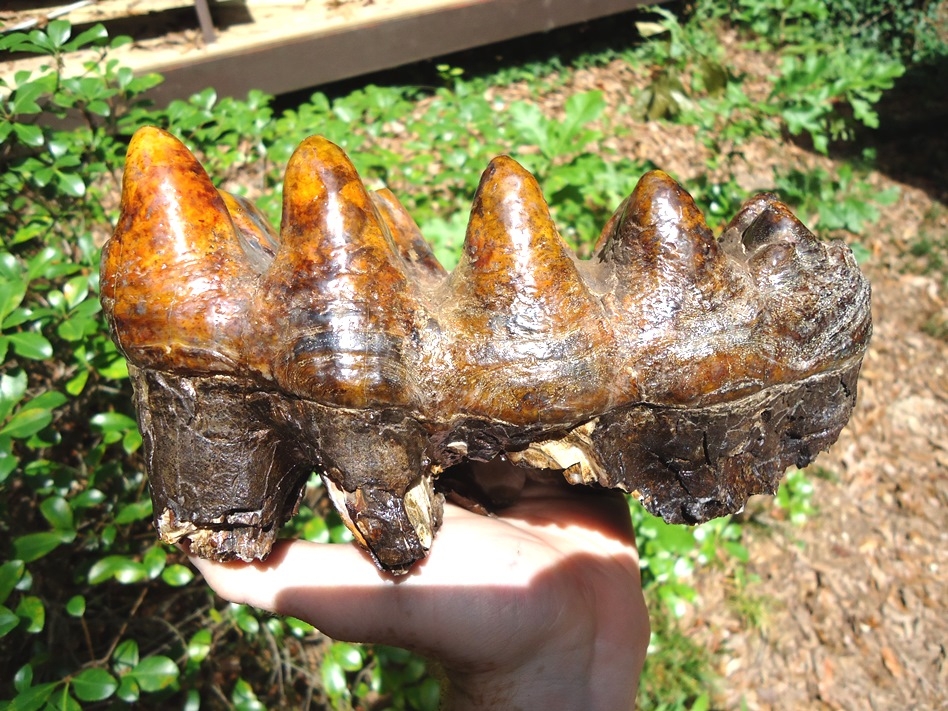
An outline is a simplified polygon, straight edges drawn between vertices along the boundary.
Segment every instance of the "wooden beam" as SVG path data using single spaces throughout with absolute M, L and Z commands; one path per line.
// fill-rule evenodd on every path
M 275 95 L 394 67 L 446 54 L 583 22 L 630 10 L 650 0 L 450 0 L 414 11 L 381 19 L 370 19 L 322 31 L 318 29 L 302 34 L 293 34 L 293 28 L 287 28 L 285 33 L 236 48 L 220 48 L 221 43 L 207 49 L 204 54 L 135 67 L 137 73 L 158 72 L 165 76 L 165 82 L 149 94 L 160 105 L 213 86 L 220 96 L 243 96 L 254 87 Z

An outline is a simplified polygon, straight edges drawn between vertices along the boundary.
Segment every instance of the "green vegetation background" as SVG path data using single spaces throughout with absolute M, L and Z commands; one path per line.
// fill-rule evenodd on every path
M 141 98 L 161 77 L 136 77 L 109 55 L 125 39 L 110 39 L 101 26 L 74 36 L 68 22 L 52 21 L 44 30 L 0 35 L 0 59 L 13 52 L 34 52 L 49 60 L 43 69 L 0 84 L 0 567 L 0 667 L 13 675 L 0 680 L 0 710 L 105 708 L 134 702 L 146 707 L 263 709 L 304 705 L 343 709 L 381 699 L 392 709 L 437 709 L 439 685 L 423 660 L 402 650 L 332 642 L 300 620 L 282 619 L 216 600 L 174 549 L 156 542 L 125 363 L 108 337 L 97 298 L 99 249 L 115 221 L 125 145 L 136 127 L 159 124 L 184 140 L 219 182 L 253 189 L 263 210 L 278 224 L 283 165 L 312 127 L 345 148 L 371 187 L 389 185 L 402 198 L 447 267 L 455 262 L 479 172 L 491 157 L 521 145 L 535 148 L 523 162 L 537 175 L 565 236 L 585 255 L 609 214 L 651 165 L 604 150 L 602 139 L 622 129 L 599 91 L 570 96 L 565 120 L 553 119 L 532 103 L 515 103 L 498 112 L 487 89 L 526 80 L 541 94 L 559 87 L 574 68 L 621 60 L 651 72 L 651 84 L 622 108 L 640 119 L 696 125 L 712 156 L 690 188 L 714 227 L 731 216 L 745 197 L 731 171 L 731 146 L 753 136 L 799 136 L 820 152 L 878 124 L 877 103 L 903 72 L 946 56 L 932 23 L 940 3 L 866 0 L 699 0 L 685 17 L 657 8 L 642 11 L 621 42 L 591 54 L 510 65 L 467 78 L 464 68 L 439 65 L 431 86 L 365 86 L 331 99 L 319 92 L 293 109 L 276 111 L 272 97 L 254 91 L 245 100 L 219 99 L 211 89 L 157 111 Z M 688 581 L 695 566 L 747 560 L 740 523 L 724 518 L 694 529 L 664 525 L 632 503 L 655 632 L 638 702 L 645 709 L 709 708 L 714 702 L 714 660 L 677 630 L 676 615 L 698 594 Z M 840 228 L 863 237 L 896 193 L 874 191 L 863 178 L 874 157 L 867 152 L 836 172 L 795 170 L 777 175 L 773 189 L 825 232 Z M 747 47 L 779 57 L 766 99 L 751 99 L 729 67 L 719 38 L 725 22 L 737 28 Z M 337 517 L 304 509 L 285 535 L 345 543 L 349 536 Z M 776 500 L 796 522 L 812 514 L 809 473 L 791 472 Z M 81 76 L 64 76 L 64 55 L 82 46 L 99 52 Z M 42 116 L 80 115 L 82 127 L 59 131 Z M 384 137 L 394 121 L 408 137 L 396 153 Z M 948 245 L 924 244 L 932 264 L 944 265 Z M 871 254 L 857 241 L 857 255 Z

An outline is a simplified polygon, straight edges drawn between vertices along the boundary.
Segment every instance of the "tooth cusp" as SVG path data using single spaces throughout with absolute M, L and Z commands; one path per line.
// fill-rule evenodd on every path
M 578 260 L 559 235 L 535 178 L 509 156 L 492 160 L 478 187 L 459 265 L 449 274 L 440 266 L 408 212 L 388 190 L 370 194 L 342 149 L 319 137 L 304 140 L 287 167 L 281 230 L 274 232 L 249 201 L 218 190 L 185 146 L 159 129 L 143 129 L 130 144 L 120 221 L 102 256 L 102 304 L 117 343 L 128 356 L 160 537 L 169 542 L 190 539 L 193 553 L 223 560 L 264 558 L 283 522 L 295 513 L 308 474 L 318 471 L 343 520 L 380 568 L 399 575 L 430 552 L 442 517 L 442 487 L 465 500 L 467 473 L 484 483 L 484 468 L 467 465 L 494 460 L 479 504 L 511 503 L 527 475 L 511 476 L 504 463 L 559 472 L 569 482 L 629 490 L 666 521 L 691 523 L 740 510 L 749 495 L 774 491 L 785 466 L 804 464 L 834 441 L 853 409 L 859 367 L 871 333 L 868 284 L 844 244 L 823 245 L 771 194 L 751 198 L 716 241 L 688 192 L 660 170 L 646 174 L 605 226 L 591 261 Z

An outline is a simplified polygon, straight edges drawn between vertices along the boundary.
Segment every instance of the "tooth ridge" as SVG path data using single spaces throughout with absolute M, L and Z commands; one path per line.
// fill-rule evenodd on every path
M 586 285 L 570 248 L 560 237 L 535 178 L 514 160 L 502 155 L 492 161 L 484 173 L 475 196 L 461 259 L 443 286 L 441 300 L 451 342 L 452 366 L 460 371 L 462 387 L 449 396 L 465 413 L 486 416 L 492 411 L 503 410 L 507 417 L 531 421 L 543 417 L 553 420 L 573 416 L 579 404 L 606 407 L 613 365 L 596 347 L 611 337 L 601 303 Z M 487 370 L 487 377 L 472 377 L 478 370 Z M 582 392 L 576 392 L 577 376 L 584 384 Z
M 146 127 L 139 130 L 130 142 L 123 184 L 122 211 L 113 235 L 104 247 L 101 272 L 102 295 L 111 329 L 122 351 L 141 365 L 183 367 L 195 373 L 230 372 L 244 365 L 240 345 L 248 304 L 244 295 L 253 288 L 254 273 L 240 249 L 236 232 L 224 200 L 199 162 L 181 142 L 160 128 Z
M 414 330 L 420 305 L 397 248 L 357 172 L 342 149 L 322 137 L 311 137 L 300 145 L 287 166 L 281 232 L 281 244 L 265 276 L 258 303 L 262 324 L 269 324 L 272 334 L 259 358 L 267 361 L 276 383 L 300 397 L 354 407 L 407 404 L 413 399 L 406 374 L 404 343 Z M 378 306 L 387 303 L 385 312 Z

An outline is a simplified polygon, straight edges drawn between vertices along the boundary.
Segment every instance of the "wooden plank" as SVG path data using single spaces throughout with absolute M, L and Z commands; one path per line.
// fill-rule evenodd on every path
M 303 32 L 287 28 L 281 35 L 264 37 L 237 47 L 225 47 L 223 39 L 197 56 L 191 54 L 135 66 L 137 72 L 157 71 L 165 76 L 165 82 L 150 95 L 159 105 L 213 86 L 220 96 L 244 96 L 249 89 L 256 88 L 275 94 L 297 90 L 534 33 L 546 31 L 630 10 L 649 0 L 452 0 L 418 6 L 412 10 L 384 17 L 377 16 L 325 29 L 316 28 Z

